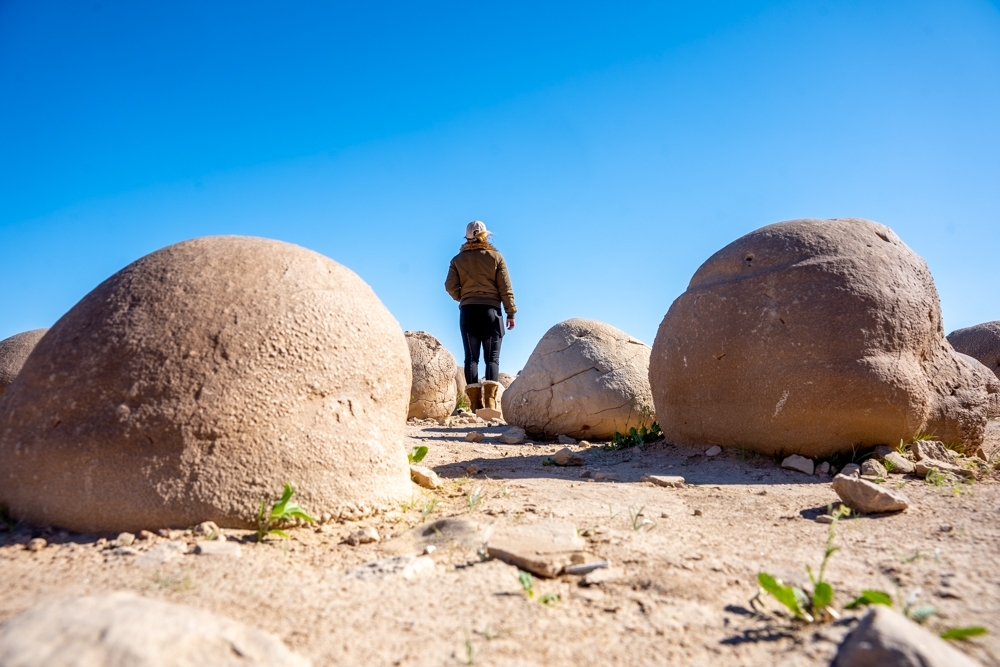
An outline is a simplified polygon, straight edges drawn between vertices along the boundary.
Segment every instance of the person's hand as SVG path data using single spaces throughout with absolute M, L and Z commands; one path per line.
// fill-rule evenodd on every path
M 515 325 L 515 320 L 512 318 L 508 317 L 506 323 L 506 327 L 509 331 L 510 330 L 514 329 Z

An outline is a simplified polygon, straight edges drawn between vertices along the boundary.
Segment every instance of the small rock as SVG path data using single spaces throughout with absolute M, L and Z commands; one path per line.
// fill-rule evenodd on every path
M 476 411 L 476 416 L 480 419 L 487 421 L 502 419 L 502 412 L 499 410 L 488 408 L 483 408 Z
M 873 457 L 879 460 L 884 460 L 887 455 L 891 453 L 896 451 L 895 449 L 886 445 L 879 445 L 874 448 L 873 453 Z
M 424 488 L 431 489 L 436 489 L 442 486 L 443 482 L 437 473 L 429 468 L 417 465 L 410 465 L 411 480 L 415 483 Z
M 590 447 L 590 443 L 588 441 L 584 440 L 580 440 L 577 444 L 581 447 Z
M 39 538 L 34 538 L 29 541 L 26 546 L 27 550 L 34 552 L 38 552 L 46 548 L 47 542 L 44 538 L 38 537 Z
M 574 453 L 566 447 L 556 452 L 553 456 L 554 463 L 558 466 L 580 466 L 584 465 L 584 460 L 582 456 Z
M 859 477 L 861 473 L 861 468 L 859 464 L 853 463 L 847 463 L 843 468 L 839 474 L 849 477 Z
M 708 457 L 713 457 L 718 455 L 722 453 L 722 449 L 719 445 L 714 445 L 705 451 L 705 455 Z
M 134 534 L 127 532 L 121 532 L 117 537 L 115 541 L 119 546 L 131 546 L 135 542 L 136 538 Z
M 833 479 L 832 486 L 834 490 L 845 504 L 852 509 L 864 513 L 873 513 L 899 511 L 905 510 L 909 504 L 906 496 L 899 492 L 857 477 L 840 474 Z
M 939 441 L 917 441 L 912 444 L 911 449 L 916 460 L 919 461 L 926 459 L 932 459 L 945 462 L 950 462 L 951 458 L 943 443 Z
M 584 586 L 593 586 L 616 581 L 622 578 L 624 573 L 620 568 L 616 568 L 608 567 L 609 568 L 598 569 L 586 575 L 581 579 L 580 584 Z
M 921 477 L 925 477 L 929 472 L 933 471 L 967 478 L 971 478 L 975 477 L 974 472 L 948 462 L 927 458 L 917 461 L 914 465 L 914 472 Z
M 669 487 L 682 487 L 685 485 L 685 481 L 684 477 L 678 476 L 671 476 L 651 475 L 647 474 L 642 476 L 641 481 L 651 483 L 658 486 Z
M 469 464 L 465 469 L 466 474 L 471 477 L 479 473 L 480 469 L 474 464 Z
M 534 524 L 510 526 L 500 528 L 489 538 L 487 549 L 489 556 L 543 577 L 554 577 L 559 575 L 565 567 L 573 564 L 574 557 L 582 553 L 586 542 L 578 535 L 575 525 L 565 522 L 549 520 Z
M 170 561 L 187 553 L 187 544 L 176 541 L 167 541 L 155 545 L 146 552 L 136 559 L 136 564 L 142 566 L 158 566 Z
M 577 440 L 571 437 L 561 434 L 557 436 L 557 440 L 558 444 L 565 445 L 577 445 Z
M 353 579 L 368 580 L 381 579 L 393 577 L 400 577 L 406 579 L 410 579 L 421 574 L 433 571 L 435 566 L 434 560 L 427 556 L 416 556 L 407 554 L 366 563 L 347 571 L 346 576 Z
M 153 540 L 157 536 L 153 532 L 146 530 L 141 530 L 138 535 L 138 540 L 149 541 Z
M 888 474 L 884 466 L 879 461 L 872 459 L 866 459 L 861 466 L 861 477 L 871 477 L 884 479 Z
M 484 436 L 482 432 L 476 431 L 471 431 L 466 435 L 465 440 L 467 442 L 474 443 L 478 443 L 484 441 Z
M 140 552 L 136 549 L 132 547 L 126 546 L 122 546 L 116 548 L 112 550 L 111 554 L 118 556 L 137 556 Z
M 593 474 L 593 479 L 600 481 L 605 481 L 603 480 L 612 481 L 618 481 L 618 476 L 614 474 L 601 472 L 597 472 Z
M 980 663 L 951 646 L 947 642 L 891 609 L 881 605 L 873 605 L 868 613 L 845 639 L 839 648 L 834 663 L 838 667 L 874 667 L 882 665 L 896 667 L 978 667 Z
M 238 542 L 221 540 L 210 540 L 208 541 L 201 541 L 196 543 L 194 551 L 195 555 L 233 557 L 241 557 L 242 553 L 241 546 Z
M 796 454 L 794 454 L 785 458 L 782 462 L 781 467 L 787 469 L 795 470 L 808 475 L 813 475 L 815 470 L 814 464 L 813 460 Z
M 581 478 L 591 478 L 593 475 L 593 471 L 588 469 L 589 470 L 584 470 L 580 473 L 578 477 Z
M 832 524 L 834 520 L 834 516 L 827 514 L 821 514 L 816 517 L 815 520 L 817 523 L 826 524 Z
M 524 443 L 526 436 L 525 430 L 522 428 L 517 426 L 513 426 L 504 431 L 499 437 L 500 441 L 505 444 L 520 444 Z
M 892 465 L 892 473 L 901 474 L 908 474 L 914 472 L 915 468 L 912 462 L 896 451 L 892 451 L 884 456 L 883 461 Z
M 197 525 L 194 530 L 194 535 L 207 537 L 210 540 L 217 539 L 222 536 L 222 531 L 216 523 L 212 521 L 206 521 Z
M 828 462 L 824 461 L 816 466 L 815 474 L 820 475 L 825 475 L 829 474 L 831 466 Z
M 165 529 L 160 529 L 156 532 L 159 536 L 170 540 L 177 540 L 183 537 L 183 531 L 179 530 Z
M 703 514 L 702 510 L 700 509 L 694 509 L 693 514 L 695 516 L 702 516 Z
M 566 566 L 564 569 L 564 573 L 568 575 L 581 576 L 588 574 L 598 569 L 605 568 L 609 568 L 611 565 L 610 561 L 605 560 L 594 562 L 577 564 Z
M 372 526 L 369 526 L 351 533 L 346 539 L 346 542 L 353 547 L 361 544 L 376 543 L 380 541 L 380 537 L 376 528 Z

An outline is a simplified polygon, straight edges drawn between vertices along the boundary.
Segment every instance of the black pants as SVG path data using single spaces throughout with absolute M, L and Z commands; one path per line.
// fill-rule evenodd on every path
M 467 384 L 479 383 L 479 371 L 480 345 L 483 350 L 486 368 L 485 379 L 489 381 L 498 381 L 499 373 L 499 358 L 504 328 L 503 320 L 499 308 L 486 305 L 468 305 L 460 307 L 460 326 L 465 356 L 464 370 Z

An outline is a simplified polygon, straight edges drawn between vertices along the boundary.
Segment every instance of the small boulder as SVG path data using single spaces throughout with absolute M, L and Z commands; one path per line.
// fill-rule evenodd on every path
M 562 448 L 553 455 L 554 464 L 558 466 L 580 466 L 584 465 L 584 458 L 567 448 Z
M 13 381 L 20 371 L 31 352 L 39 341 L 49 329 L 43 328 L 20 333 L 0 341 L 0 396 L 2 396 L 5 390 Z
M 885 478 L 887 474 L 886 468 L 878 461 L 870 458 L 863 461 L 861 468 L 861 476 L 864 477 Z
M 571 437 L 566 435 L 560 434 L 557 438 L 558 444 L 565 445 L 576 445 L 578 441 Z
M 927 440 L 922 441 L 916 441 L 912 444 L 911 449 L 916 460 L 919 461 L 926 459 L 931 459 L 950 463 L 952 459 L 943 443 L 939 441 Z
M 524 428 L 517 426 L 512 426 L 502 433 L 499 437 L 500 441 L 505 444 L 520 444 L 524 443 L 526 437 L 526 433 Z
M 476 431 L 471 431 L 466 435 L 465 440 L 467 442 L 474 443 L 478 443 L 484 441 L 484 436 L 482 432 Z
M 28 551 L 35 552 L 41 551 L 46 548 L 47 542 L 44 538 L 38 537 L 39 538 L 34 538 L 28 541 L 26 548 Z
M 932 471 L 948 475 L 970 479 L 975 477 L 975 473 L 971 470 L 961 467 L 949 462 L 929 458 L 925 458 L 918 461 L 914 464 L 914 471 L 918 476 L 925 477 Z
M 186 667 L 190 665 L 211 665 L 221 667 L 308 667 L 309 661 L 289 651 L 282 642 L 273 636 L 239 622 L 192 607 L 139 597 L 131 593 L 117 592 L 108 594 L 57 601 L 30 608 L 0 626 L 0 664 L 22 667 L 101 667 L 109 665 L 128 665 L 132 667 Z
M 816 466 L 815 475 L 828 475 L 831 467 L 828 461 L 824 461 Z
M 405 335 L 411 359 L 412 380 L 407 418 L 424 419 L 443 419 L 449 416 L 455 408 L 457 392 L 456 379 L 457 366 L 454 357 L 433 335 L 422 331 L 406 331 Z
M 1000 380 L 1000 320 L 997 320 L 954 331 L 948 335 L 947 340 L 955 350 L 976 360 L 996 375 Z
M 950 645 L 944 640 L 928 631 L 897 612 L 883 605 L 874 605 L 844 640 L 839 648 L 833 664 L 837 667 L 979 667 L 980 663 Z
M 576 438 L 611 439 L 615 432 L 627 433 L 630 427 L 650 426 L 655 419 L 648 377 L 649 347 L 608 324 L 588 319 L 571 319 L 553 326 L 539 341 L 523 369 L 503 395 L 502 412 L 507 422 L 523 427 L 534 437 L 550 439 L 562 434 Z
M 808 475 L 813 475 L 815 470 L 815 465 L 813 460 L 805 457 L 793 454 L 785 458 L 781 463 L 782 468 L 798 471 Z
M 856 463 L 849 463 L 845 464 L 840 473 L 841 474 L 848 477 L 859 477 L 861 473 L 861 466 Z
M 708 457 L 714 457 L 722 453 L 722 447 L 714 445 L 705 450 L 705 455 Z
M 428 467 L 411 464 L 410 469 L 411 480 L 415 483 L 424 488 L 432 490 L 440 488 L 443 484 L 443 482 L 437 473 Z
M 893 466 L 891 472 L 898 474 L 908 474 L 914 472 L 914 464 L 898 452 L 894 451 L 885 455 L 883 459 L 887 470 L 889 465 Z
M 842 502 L 852 509 L 862 513 L 871 513 L 892 512 L 905 510 L 908 506 L 909 502 L 906 496 L 900 492 L 858 477 L 839 474 L 833 478 L 832 486 Z

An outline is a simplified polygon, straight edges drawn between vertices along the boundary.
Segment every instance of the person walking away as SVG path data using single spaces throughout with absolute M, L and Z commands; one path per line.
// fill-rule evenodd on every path
M 473 412 L 486 419 L 501 417 L 496 400 L 499 387 L 499 360 L 502 338 L 505 332 L 500 310 L 501 303 L 506 313 L 506 329 L 514 329 L 516 310 L 511 282 L 504 258 L 490 242 L 491 233 L 483 222 L 477 220 L 467 224 L 464 243 L 459 252 L 451 261 L 445 287 L 450 296 L 460 303 L 460 327 L 465 355 L 464 368 L 467 393 Z M 485 365 L 485 380 L 480 384 L 479 377 L 480 348 L 482 349 Z

